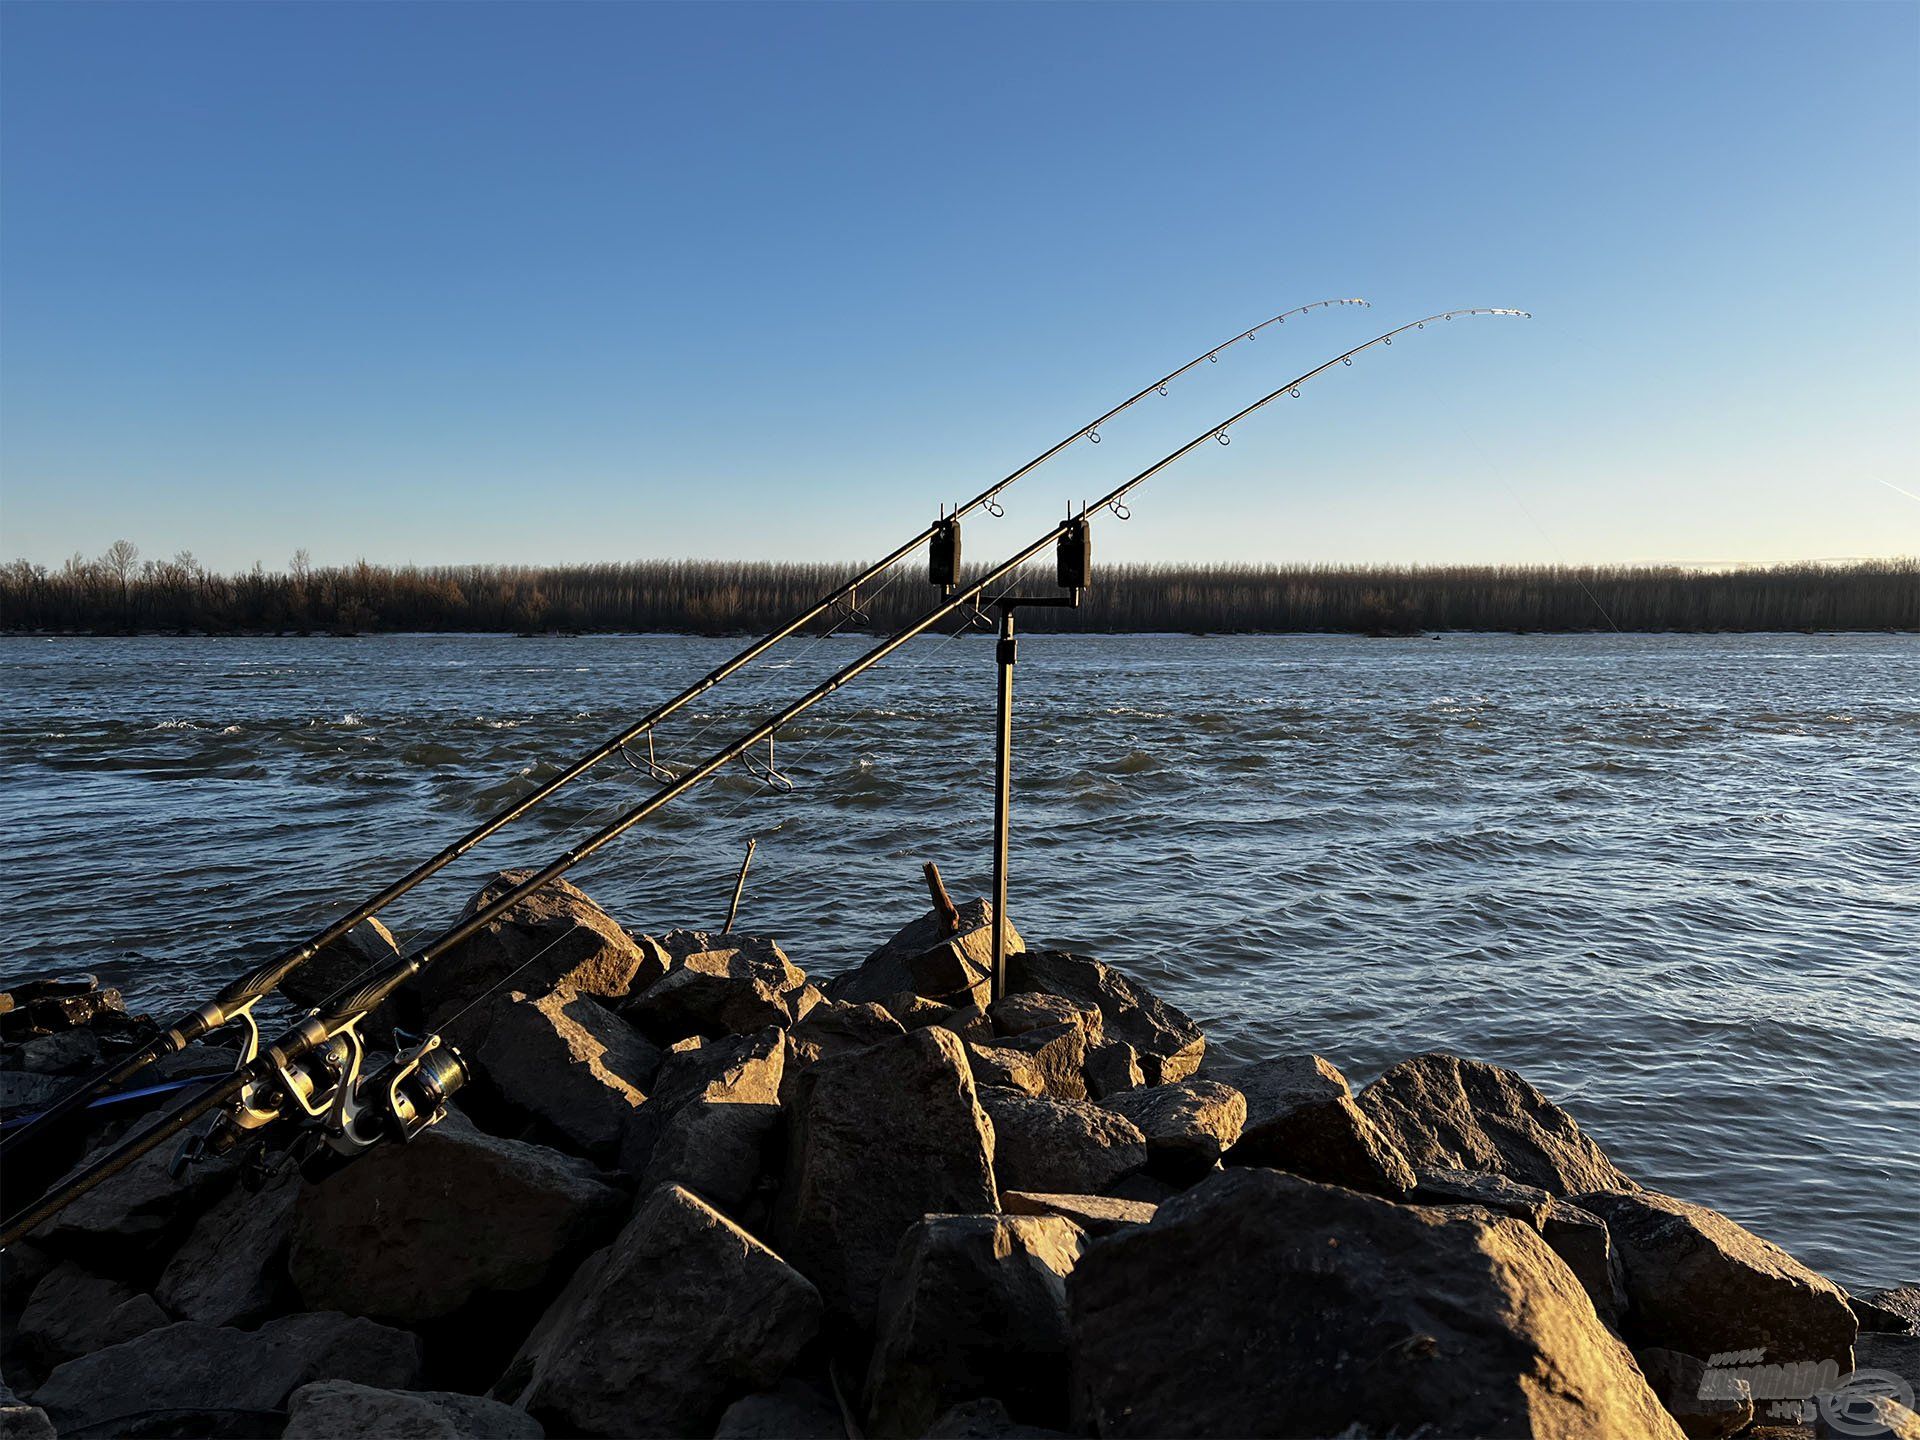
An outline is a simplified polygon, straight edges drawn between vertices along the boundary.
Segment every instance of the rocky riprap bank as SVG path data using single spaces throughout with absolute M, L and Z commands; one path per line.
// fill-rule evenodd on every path
M 1768 1410 L 1861 1367 L 1915 1378 L 1920 1288 L 1857 1299 L 1721 1214 L 1637 1186 L 1566 1114 L 1514 1072 L 1440 1053 L 1408 1058 L 1355 1095 L 1334 1065 L 1308 1053 L 1216 1066 L 1192 1021 L 1109 966 L 1062 951 L 1014 954 L 1006 999 L 986 1005 L 987 907 L 962 906 L 957 930 L 930 911 L 856 967 L 817 986 L 770 940 L 731 934 L 632 935 L 575 888 L 559 884 L 450 955 L 369 1036 L 425 1021 L 464 1049 L 476 1073 L 455 1114 L 410 1144 L 383 1144 L 324 1181 L 244 1188 L 227 1161 L 169 1175 L 170 1146 L 85 1197 L 4 1257 L 5 1400 L 0 1436 L 117 1434 L 341 1436 L 1433 1436 L 1646 1437 L 1814 1434 Z M 4 1098 L 18 1109 L 41 1103 L 115 1044 L 118 1002 L 23 990 L 7 1002 Z M 386 947 L 372 923 L 301 976 L 311 1001 Z M 1889 1433 L 1920 1434 L 1911 1414 L 1881 1399 L 1866 1406 Z

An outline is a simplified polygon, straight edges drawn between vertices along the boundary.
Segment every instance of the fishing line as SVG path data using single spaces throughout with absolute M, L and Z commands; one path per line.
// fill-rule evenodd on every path
M 364 972 L 275 1039 L 268 1051 L 163 1120 L 67 1179 L 25 1212 L 7 1219 L 0 1240 L 2 1248 L 212 1111 L 237 1100 L 249 1108 L 244 1114 L 274 1116 L 295 1102 L 310 1110 L 288 1067 L 312 1064 L 317 1051 L 328 1050 L 366 1015 L 440 959 L 671 802 L 745 754 L 918 637 L 966 607 L 977 613 L 981 596 L 1001 585 L 1018 583 L 1020 572 L 1050 547 L 1059 547 L 1086 527 L 1099 510 L 1118 512 L 1131 492 L 1210 441 L 1227 442 L 1232 427 L 1337 366 L 1350 366 L 1357 356 L 1400 335 L 1471 315 L 1528 317 L 1523 310 L 1474 307 L 1439 313 L 1398 327 L 1340 353 L 1234 413 L 1062 521 L 946 598 L 812 687 L 804 695 L 704 759 L 638 805 L 550 861 L 525 880 L 463 918 L 418 951 Z M 415 1133 L 444 1113 L 445 1090 L 434 1087 L 463 1069 L 457 1055 L 440 1056 L 429 1069 L 423 1059 L 440 1038 L 434 1035 L 411 1053 L 411 1067 L 393 1080 L 394 1093 L 409 1074 L 426 1109 L 390 1110 L 403 1135 Z M 164 1037 L 177 1049 L 228 1017 L 218 997 L 183 1023 L 196 1027 L 185 1036 L 179 1027 Z

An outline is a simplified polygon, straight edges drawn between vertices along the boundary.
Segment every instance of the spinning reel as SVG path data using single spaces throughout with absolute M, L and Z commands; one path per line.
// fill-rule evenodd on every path
M 188 1135 L 172 1166 L 176 1174 L 189 1165 L 240 1151 L 242 1180 L 254 1189 L 296 1167 L 310 1180 L 319 1180 L 385 1138 L 406 1143 L 447 1116 L 449 1098 L 472 1078 L 461 1052 L 436 1034 L 405 1042 L 397 1053 L 363 1074 L 369 1056 L 354 1021 L 292 1063 L 276 1064 L 269 1074 L 246 1085 L 203 1134 Z M 242 1054 L 242 1065 L 254 1058 L 252 1045 Z

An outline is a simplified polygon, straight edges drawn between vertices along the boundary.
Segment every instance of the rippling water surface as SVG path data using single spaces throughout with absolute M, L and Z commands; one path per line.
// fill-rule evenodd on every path
M 1428 640 L 1134 637 L 1024 639 L 1019 673 L 1013 918 L 1030 940 L 1070 945 L 1118 963 L 1191 1011 L 1232 1057 L 1308 1047 L 1334 1059 L 1357 1085 L 1406 1054 L 1441 1047 L 1516 1067 L 1569 1107 L 1637 1178 L 1724 1210 L 1845 1282 L 1887 1284 L 1920 1273 L 1920 648 L 1914 637 L 1451 637 Z M 0 730 L 0 816 L 9 839 L 6 974 L 95 969 L 150 1007 L 185 998 L 319 923 L 738 648 L 736 642 L 663 637 L 386 637 L 355 639 L 0 639 L 8 705 Z M 993 642 L 973 636 L 919 641 L 781 736 L 776 758 L 796 792 L 772 797 L 736 768 L 583 865 L 578 882 L 634 929 L 718 925 L 746 839 L 760 839 L 740 924 L 778 937 L 806 968 L 841 969 L 925 906 L 918 862 L 937 859 L 957 894 L 984 892 L 989 872 Z M 614 760 L 396 907 L 390 918 L 403 941 L 430 937 L 494 867 L 549 857 L 652 786 Z M 657 751 L 669 763 L 702 754 L 864 645 L 848 636 L 795 644 L 663 727 Z

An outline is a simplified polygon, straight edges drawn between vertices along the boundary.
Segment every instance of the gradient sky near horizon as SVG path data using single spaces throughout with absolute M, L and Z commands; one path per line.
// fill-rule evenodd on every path
M 1523 306 L 1534 320 L 1468 320 L 1368 352 L 1166 473 L 1098 537 L 1102 557 L 1220 561 L 1765 561 L 1920 553 L 1920 5 L 1899 4 L 1449 5 L 8 5 L 0 10 L 0 559 L 95 554 L 117 537 L 228 569 L 310 550 L 316 563 L 871 557 L 1177 363 L 1276 311 L 1325 296 L 1368 296 L 1375 308 L 1321 312 L 1236 348 L 1023 484 L 1004 518 L 970 526 L 968 556 L 989 559 L 1294 374 L 1400 321 L 1456 306 Z

